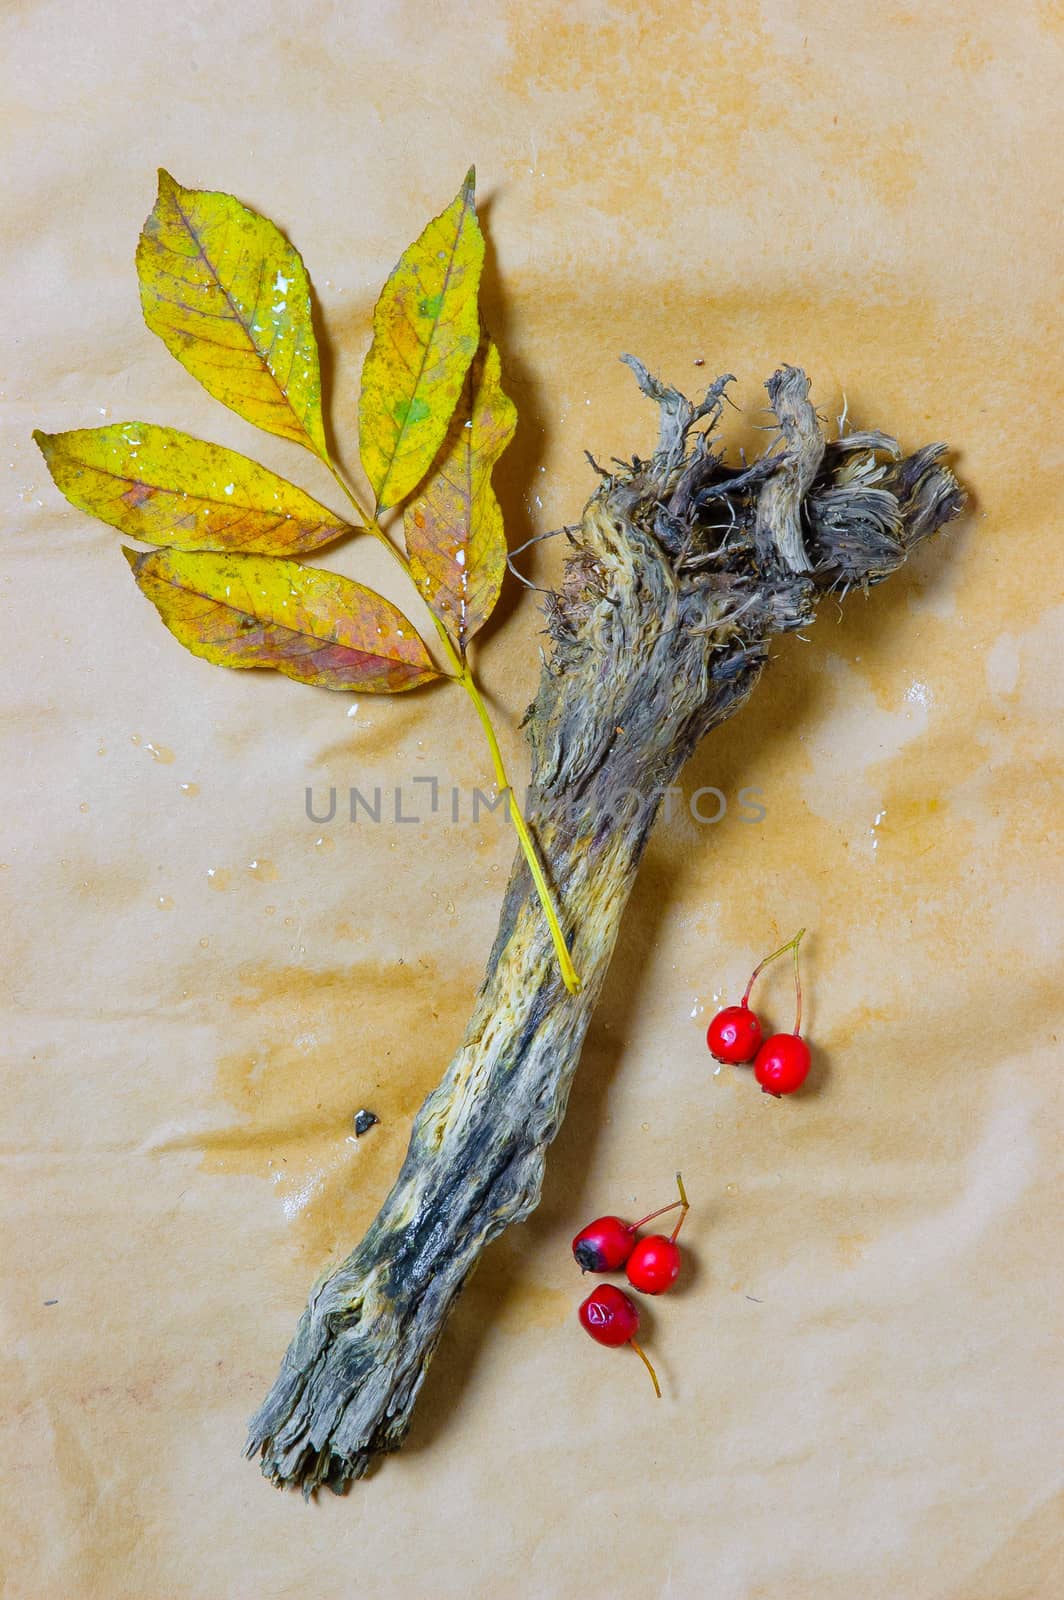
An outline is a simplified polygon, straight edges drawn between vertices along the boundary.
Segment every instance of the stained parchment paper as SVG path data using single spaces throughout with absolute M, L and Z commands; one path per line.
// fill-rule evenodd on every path
M 506 4 L 13 1 L 3 12 L 5 174 L 2 637 L 4 990 L 2 1568 L 11 1600 L 428 1597 L 708 1596 L 710 1600 L 1048 1600 L 1059 1592 L 1059 1283 L 1061 618 L 1059 393 L 1052 358 L 1060 256 L 1060 8 L 976 6 Z M 784 642 L 754 702 L 695 759 L 672 821 L 657 828 L 535 1217 L 490 1250 L 443 1338 L 407 1449 L 346 1498 L 307 1506 L 268 1487 L 239 1451 L 316 1273 L 358 1238 L 398 1168 L 413 1112 L 455 1048 L 490 942 L 513 845 L 499 816 L 469 814 L 489 770 L 471 712 L 450 690 L 354 701 L 264 674 L 224 673 L 181 651 L 132 584 L 113 532 L 68 508 L 50 484 L 29 434 L 132 418 L 164 422 L 255 455 L 335 504 L 335 493 L 306 453 L 256 433 L 201 392 L 141 323 L 132 254 L 162 163 L 184 184 L 226 189 L 272 216 L 303 250 L 319 297 L 333 425 L 353 465 L 358 378 L 375 293 L 403 247 L 455 191 L 473 159 L 492 243 L 483 303 L 523 420 L 498 476 L 513 545 L 575 518 L 594 482 L 584 458 L 648 450 L 657 420 L 615 357 L 628 349 L 683 388 L 736 372 L 733 444 L 763 447 L 762 382 L 783 359 L 807 367 L 822 414 L 954 446 L 970 510 L 896 579 Z M 603 1209 L 635 1215 L 668 1198 L 677 1166 L 689 1183 L 691 1271 L 647 1320 L 666 1398 L 656 1403 L 637 1360 L 582 1336 L 570 1235 Z M 705 1053 L 704 1025 L 764 951 L 802 925 L 814 1073 L 808 1093 L 779 1103 Z M 513 581 L 478 654 L 515 770 L 524 770 L 518 720 L 538 677 L 538 604 Z M 381 786 L 386 819 L 398 784 L 419 823 L 346 821 L 348 789 Z M 380 551 L 354 540 L 328 562 L 407 600 Z M 460 790 L 461 818 L 430 814 L 416 774 Z M 719 823 L 695 822 L 690 797 L 713 786 L 727 798 Z M 558 576 L 558 542 L 521 558 L 536 583 Z M 789 978 L 765 981 L 770 1020 L 789 1025 Z M 350 1119 L 363 1106 L 381 1121 L 356 1142 Z M 744 788 L 758 789 L 764 820 L 743 821 Z

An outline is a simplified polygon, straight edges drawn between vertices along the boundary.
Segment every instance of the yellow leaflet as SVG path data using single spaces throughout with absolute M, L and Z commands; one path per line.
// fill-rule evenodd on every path
M 428 470 L 442 442 L 479 340 L 477 297 L 485 247 L 474 206 L 474 172 L 471 168 L 458 197 L 405 252 L 383 289 L 374 312 L 373 341 L 363 367 L 359 415 L 361 460 L 381 508 L 395 506 L 415 489 Z
M 343 576 L 268 555 L 222 554 L 165 550 L 142 553 L 124 550 L 140 589 L 152 600 L 169 629 L 190 651 L 216 664 L 236 668 L 271 668 L 299 681 L 333 689 L 356 689 L 362 692 L 391 692 L 411 688 L 438 676 L 420 636 L 402 612 L 384 598 Z
M 489 616 L 498 598 L 506 566 L 506 546 L 501 510 L 491 485 L 491 471 L 514 434 L 517 410 L 501 386 L 501 364 L 497 347 L 487 340 L 470 369 L 444 445 L 420 494 L 406 507 L 404 528 L 411 569 L 420 592 L 461 650 Z
M 50 435 L 38 431 L 34 435 L 56 484 L 71 503 L 144 543 L 185 549 L 247 551 L 292 555 L 317 549 L 353 530 L 348 524 L 293 485 L 245 456 L 172 429 L 138 421 Z
M 144 319 L 181 363 L 219 400 L 257 426 L 327 456 L 322 415 L 319 360 L 311 319 L 309 283 L 301 258 L 273 223 L 224 193 L 184 189 L 161 169 L 157 202 L 143 229 L 136 255 Z

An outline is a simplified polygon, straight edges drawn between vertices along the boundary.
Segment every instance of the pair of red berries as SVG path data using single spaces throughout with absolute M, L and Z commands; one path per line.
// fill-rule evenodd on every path
M 634 1224 L 613 1215 L 600 1217 L 581 1230 L 572 1241 L 573 1254 L 582 1271 L 601 1272 L 625 1270 L 631 1287 L 652 1296 L 665 1292 L 674 1283 L 680 1271 L 681 1255 L 677 1237 L 690 1207 L 680 1173 L 676 1173 L 680 1199 L 649 1214 Z M 611 1283 L 598 1286 L 579 1307 L 579 1320 L 590 1336 L 598 1342 L 613 1347 L 630 1344 L 649 1371 L 657 1397 L 662 1397 L 655 1370 L 635 1338 L 639 1325 L 639 1311 L 630 1296 Z M 680 1207 L 680 1217 L 671 1235 L 655 1234 L 636 1239 L 638 1230 L 650 1221 Z
M 707 1045 L 716 1060 L 730 1064 L 754 1063 L 754 1077 L 765 1092 L 777 1097 L 795 1092 L 806 1079 L 810 1066 L 810 1048 L 800 1036 L 802 996 L 797 949 L 806 930 L 802 929 L 789 941 L 763 960 L 753 972 L 739 1005 L 726 1007 L 714 1016 L 707 1031 Z M 764 1039 L 761 1022 L 748 1003 L 753 984 L 764 968 L 787 950 L 793 950 L 796 994 L 796 1019 L 793 1032 L 776 1034 Z

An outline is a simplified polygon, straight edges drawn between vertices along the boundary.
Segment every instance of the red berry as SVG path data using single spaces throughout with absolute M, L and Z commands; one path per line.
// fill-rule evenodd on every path
M 810 1051 L 804 1040 L 796 1034 L 776 1034 L 766 1040 L 757 1054 L 754 1065 L 754 1075 L 764 1091 L 777 1097 L 796 1091 L 804 1082 L 810 1067 Z
M 729 1064 L 741 1064 L 753 1060 L 762 1042 L 762 1027 L 756 1015 L 744 1001 L 743 1004 L 726 1007 L 714 1016 L 707 1031 L 707 1046 L 716 1060 Z
M 707 1032 L 707 1044 L 717 1059 L 731 1063 L 753 1060 L 755 1077 L 765 1091 L 776 1096 L 796 1091 L 806 1079 L 810 1064 L 810 1051 L 800 1036 L 802 1012 L 802 990 L 799 966 L 799 946 L 806 930 L 801 929 L 794 937 L 760 962 L 751 976 L 739 1006 L 725 1008 L 714 1017 Z M 775 1034 L 763 1042 L 760 1022 L 747 1006 L 751 990 L 760 972 L 788 950 L 793 952 L 796 1012 L 793 1034 Z
M 633 1248 L 635 1229 L 618 1217 L 610 1215 L 596 1219 L 577 1234 L 572 1243 L 573 1254 L 582 1271 L 601 1272 L 618 1270 L 625 1265 Z
M 618 1270 L 624 1266 L 632 1250 L 638 1229 L 651 1220 L 686 1203 L 683 1199 L 682 1183 L 677 1175 L 681 1198 L 648 1214 L 632 1225 L 617 1216 L 609 1215 L 596 1219 L 575 1236 L 572 1243 L 573 1254 L 582 1271 L 601 1272 Z
M 632 1251 L 627 1264 L 627 1278 L 634 1288 L 648 1294 L 660 1294 L 669 1288 L 679 1275 L 681 1260 L 680 1249 L 675 1240 L 663 1235 L 651 1235 L 640 1240 Z
M 592 1338 L 602 1344 L 615 1347 L 629 1343 L 648 1370 L 657 1396 L 661 1398 L 661 1391 L 653 1365 L 634 1338 L 639 1324 L 639 1313 L 633 1301 L 622 1291 L 608 1282 L 597 1287 L 580 1306 L 578 1314 L 582 1325 Z
M 615 1285 L 607 1283 L 596 1287 L 580 1306 L 578 1314 L 582 1325 L 592 1338 L 605 1345 L 619 1346 L 629 1342 L 638 1329 L 639 1313 L 633 1301 Z

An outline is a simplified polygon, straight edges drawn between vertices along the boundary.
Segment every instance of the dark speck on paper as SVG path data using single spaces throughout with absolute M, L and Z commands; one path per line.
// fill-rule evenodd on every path
M 353 1120 L 354 1130 L 356 1137 L 360 1137 L 368 1131 L 371 1127 L 379 1122 L 378 1116 L 370 1110 L 363 1108 L 357 1112 Z

